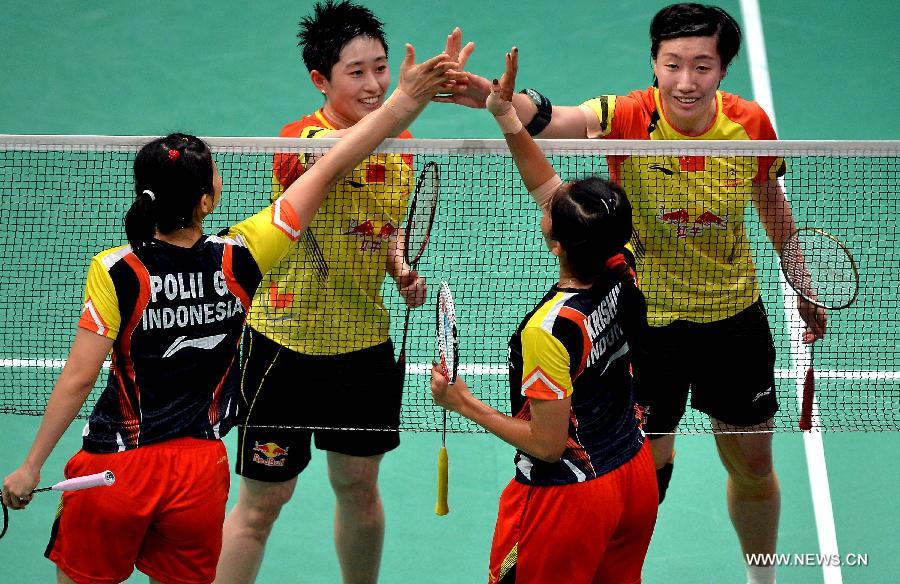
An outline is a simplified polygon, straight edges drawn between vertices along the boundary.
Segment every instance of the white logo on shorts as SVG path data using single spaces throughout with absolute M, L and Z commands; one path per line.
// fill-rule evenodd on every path
M 758 393 L 756 395 L 751 402 L 755 402 L 762 397 L 771 394 L 772 390 L 772 387 L 770 387 L 765 390 Z

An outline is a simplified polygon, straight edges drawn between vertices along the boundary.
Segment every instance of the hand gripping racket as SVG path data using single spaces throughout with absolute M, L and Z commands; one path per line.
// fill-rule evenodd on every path
M 859 276 L 857 266 L 851 253 L 839 239 L 823 230 L 812 228 L 804 228 L 798 230 L 782 243 L 781 255 L 781 268 L 788 283 L 799 296 L 814 305 L 829 310 L 839 310 L 849 307 L 856 299 L 859 288 Z M 799 424 L 801 431 L 811 430 L 813 425 L 812 415 L 815 387 L 814 373 L 815 341 L 810 348 L 810 364 L 805 376 Z
M 408 215 L 404 231 L 405 235 L 403 249 L 404 260 L 414 271 L 427 246 L 437 207 L 440 187 L 440 180 L 438 167 L 435 162 L 429 161 L 425 165 L 418 178 Z M 405 385 L 406 353 L 407 338 L 410 319 L 411 307 L 406 307 L 400 354 L 398 363 Z
M 458 359 L 458 333 L 453 299 L 449 285 L 445 282 L 441 282 L 438 295 L 437 308 L 437 341 L 441 367 L 445 376 L 451 385 L 457 380 Z M 435 513 L 442 516 L 449 513 L 448 500 L 448 486 L 449 462 L 446 447 L 446 430 L 447 412 L 444 408 L 442 427 L 442 446 L 439 452 L 437 498 Z
M 39 488 L 32 491 L 32 494 L 53 490 L 58 491 L 75 491 L 100 486 L 111 486 L 115 481 L 115 476 L 113 472 L 107 470 L 102 472 L 90 475 L 72 478 L 58 483 L 49 487 Z M 8 527 L 8 511 L 6 506 L 0 499 L 0 506 L 2 506 L 3 520 L 3 526 L 0 532 L 0 539 L 5 535 Z

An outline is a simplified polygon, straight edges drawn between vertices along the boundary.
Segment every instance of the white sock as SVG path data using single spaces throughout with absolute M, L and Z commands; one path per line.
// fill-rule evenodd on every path
M 747 572 L 748 584 L 776 584 L 775 571 L 775 566 L 748 566 L 746 568 Z

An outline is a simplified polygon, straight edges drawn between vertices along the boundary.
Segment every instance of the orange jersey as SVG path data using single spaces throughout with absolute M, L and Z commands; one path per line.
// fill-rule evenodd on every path
M 338 182 L 326 198 L 300 243 L 265 277 L 259 294 L 255 297 L 248 321 L 253 328 L 279 344 L 300 353 L 316 355 L 341 354 L 374 346 L 386 341 L 389 336 L 389 316 L 380 294 L 385 279 L 388 248 L 403 220 L 413 183 L 412 157 L 408 155 L 374 154 Z M 275 154 L 273 161 L 273 197 L 277 197 L 304 173 L 310 161 L 307 154 Z M 286 126 L 281 130 L 281 137 L 325 138 L 336 129 L 321 109 Z M 399 137 L 408 139 L 412 135 L 405 130 Z
M 754 263 L 744 224 L 745 214 L 755 184 L 775 179 L 785 171 L 781 158 L 744 156 L 608 156 L 610 177 L 624 188 L 634 209 L 634 248 L 638 263 L 638 275 L 648 303 L 649 324 L 660 326 L 677 319 L 710 322 L 733 316 L 753 303 L 759 295 Z M 777 139 L 771 123 L 759 105 L 720 90 L 716 96 L 716 114 L 710 126 L 698 135 L 687 135 L 680 132 L 668 121 L 661 106 L 658 89 L 649 88 L 623 96 L 604 95 L 585 102 L 583 106 L 596 114 L 602 128 L 598 137 L 616 139 L 682 140 L 764 140 Z

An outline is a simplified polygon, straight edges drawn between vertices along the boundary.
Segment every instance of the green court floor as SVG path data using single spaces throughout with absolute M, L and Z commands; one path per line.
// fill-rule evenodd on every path
M 299 59 L 295 36 L 297 19 L 309 11 L 312 1 L 221 2 L 207 3 L 176 1 L 99 3 L 56 0 L 30 3 L 5 0 L 0 21 L 0 133 L 149 135 L 181 130 L 209 136 L 267 136 L 321 104 Z M 386 22 L 395 74 L 404 41 L 412 42 L 421 56 L 441 50 L 444 36 L 457 24 L 478 46 L 469 67 L 488 76 L 500 73 L 504 52 L 515 43 L 521 50 L 520 86 L 538 87 L 557 103 L 577 103 L 600 93 L 623 93 L 650 85 L 647 31 L 650 18 L 666 2 L 577 0 L 553 4 L 522 0 L 426 2 L 366 1 Z M 853 3 L 834 0 L 759 1 L 780 138 L 789 139 L 898 139 L 900 125 L 891 100 L 900 88 L 896 58 L 900 13 L 886 0 Z M 488 552 L 499 493 L 513 474 L 513 449 L 487 434 L 450 436 L 451 514 L 440 519 L 433 514 L 437 433 L 404 434 L 402 446 L 384 459 L 380 482 L 388 520 L 381 582 L 454 584 L 486 581 Z M 841 554 L 867 554 L 868 567 L 844 567 L 837 577 L 813 566 L 782 568 L 779 583 L 893 583 L 900 568 L 900 517 L 895 506 L 900 433 L 830 433 L 823 436 L 836 538 Z M 645 583 L 743 583 L 740 550 L 725 509 L 724 474 L 710 436 L 678 437 L 678 467 L 646 561 Z M 333 500 L 321 455 L 301 478 L 294 499 L 281 516 L 269 544 L 259 582 L 333 583 L 340 580 L 331 538 Z M 779 552 L 814 555 L 820 550 L 803 438 L 797 434 L 776 435 L 776 462 L 784 494 Z M 42 557 L 58 497 L 41 494 L 29 510 L 13 514 L 9 533 L 0 543 L 0 583 L 52 582 L 55 567 Z M 498 137 L 487 113 L 436 104 L 411 128 L 416 137 Z M 0 414 L 0 477 L 20 463 L 38 425 L 38 418 Z M 79 448 L 81 423 L 75 422 L 45 467 L 44 482 L 61 480 L 64 461 Z M 754 97 L 746 49 L 732 66 L 722 88 L 747 97 Z M 741 20 L 740 2 L 729 0 L 720 4 Z M 225 439 L 231 453 L 234 437 Z

